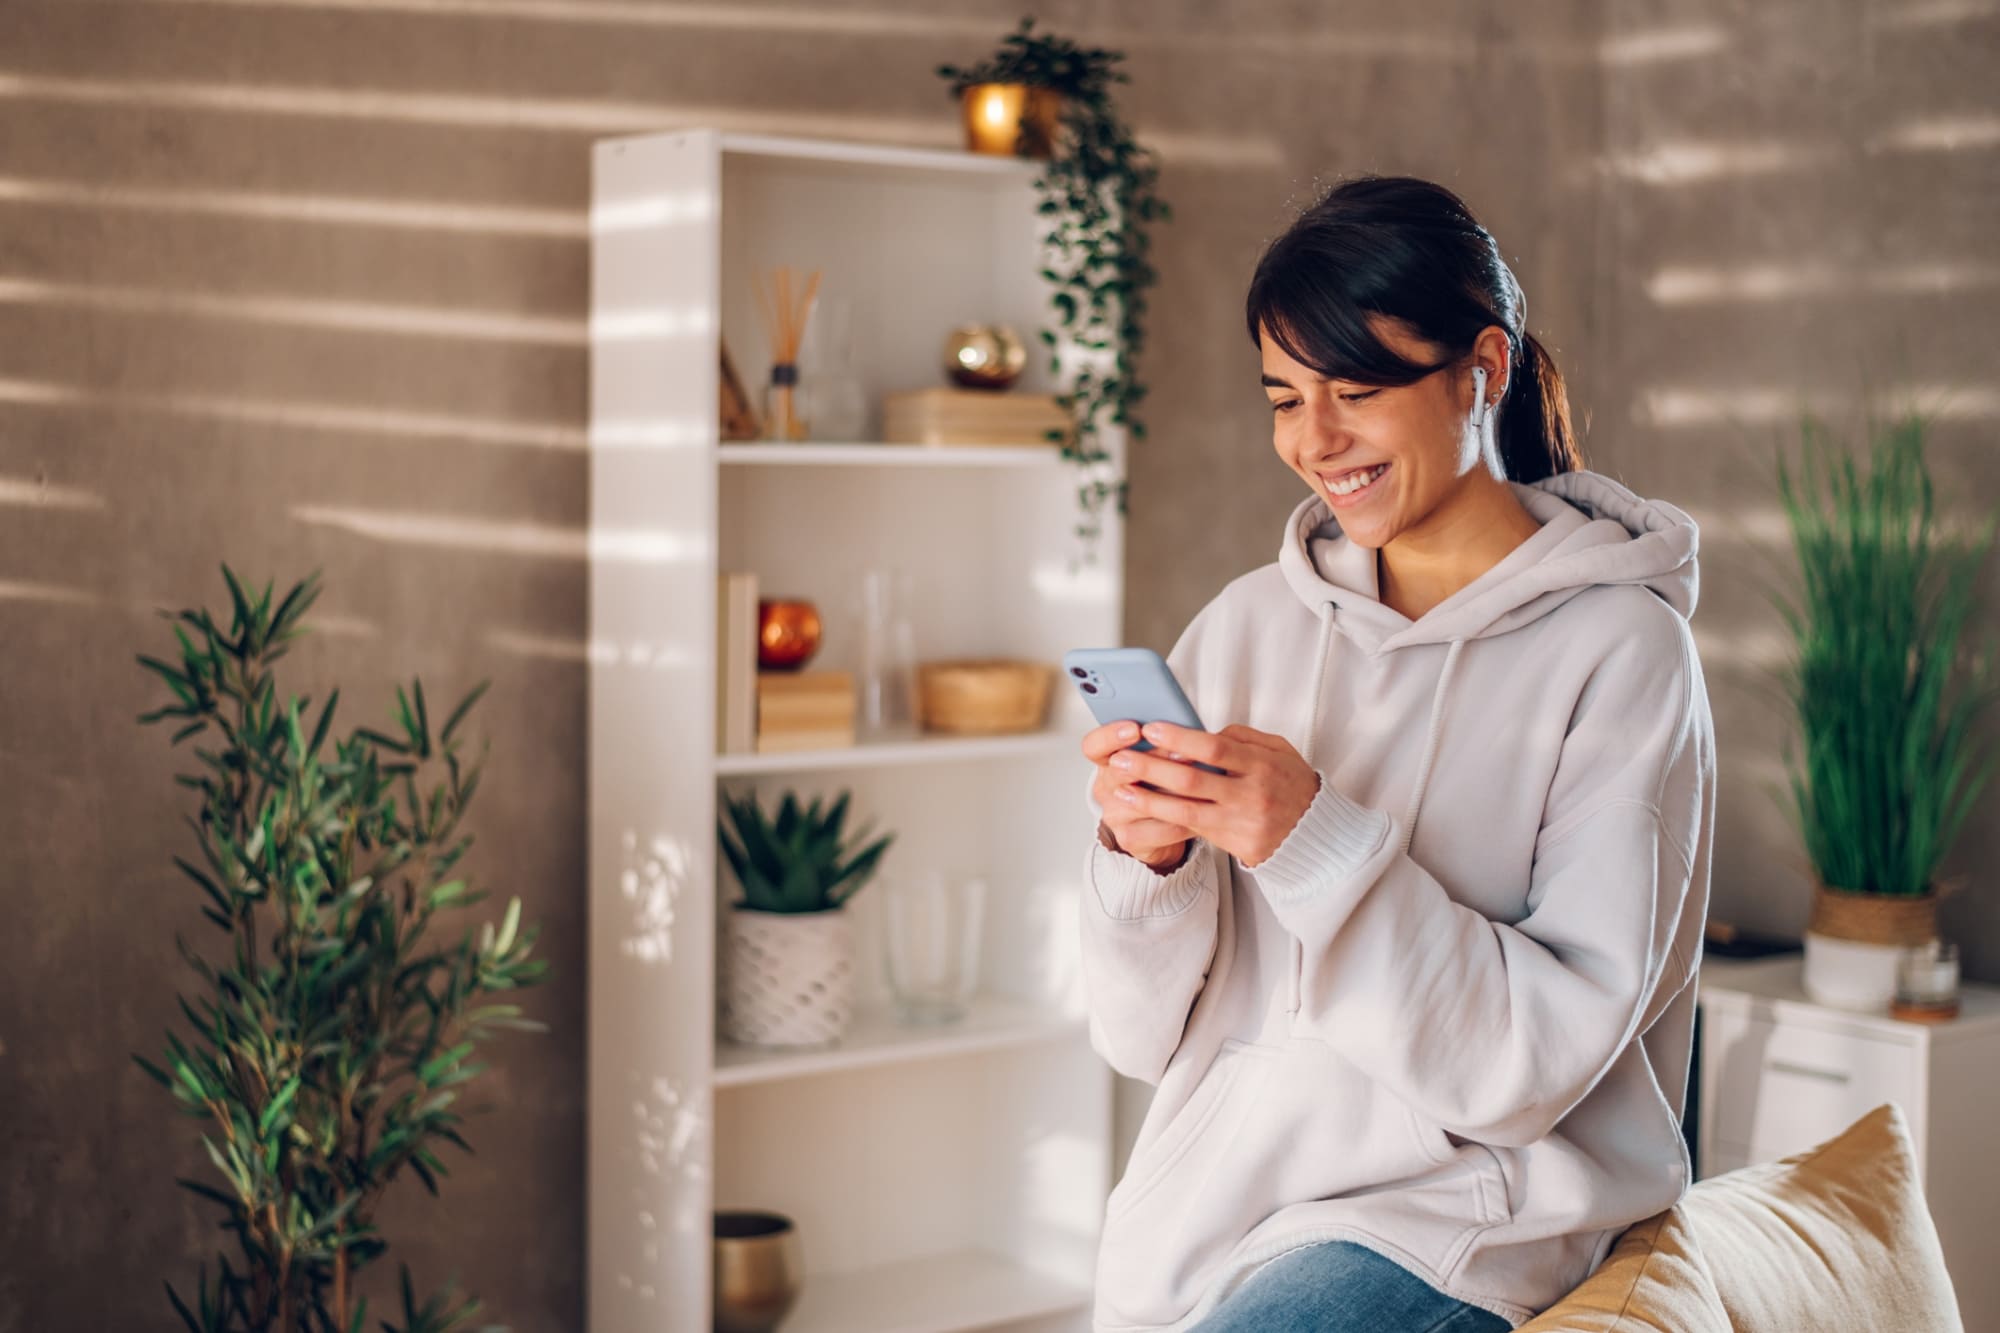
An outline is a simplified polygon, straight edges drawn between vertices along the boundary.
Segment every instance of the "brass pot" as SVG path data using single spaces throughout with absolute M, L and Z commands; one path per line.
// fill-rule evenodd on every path
M 1042 159 L 1052 156 L 1060 124 L 1064 96 L 1056 89 L 1020 83 L 979 83 L 964 88 L 961 99 L 967 149 L 974 152 Z
M 802 1286 L 802 1266 L 797 1230 L 790 1218 L 778 1213 L 745 1210 L 719 1210 L 714 1213 L 713 1302 L 713 1333 L 772 1333 L 795 1306 Z

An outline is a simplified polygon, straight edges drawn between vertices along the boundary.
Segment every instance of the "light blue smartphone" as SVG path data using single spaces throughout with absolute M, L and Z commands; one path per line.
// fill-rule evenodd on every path
M 1062 659 L 1065 674 L 1082 695 L 1098 723 L 1133 720 L 1142 724 L 1160 720 L 1195 730 L 1206 730 L 1165 660 L 1153 649 L 1142 647 L 1072 649 Z M 1156 747 L 1143 736 L 1128 748 L 1148 752 Z M 1226 770 L 1189 760 L 1193 766 L 1218 775 Z M 1143 782 L 1136 785 L 1158 790 Z

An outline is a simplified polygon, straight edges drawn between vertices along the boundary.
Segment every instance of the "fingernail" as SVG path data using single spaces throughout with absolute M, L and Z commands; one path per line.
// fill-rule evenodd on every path
M 1112 766 L 1121 769 L 1129 769 L 1133 766 L 1131 758 L 1128 755 L 1120 754 L 1113 757 L 1110 761 Z
M 1138 734 L 1138 730 L 1136 726 L 1130 725 L 1126 725 L 1120 728 L 1119 735 L 1120 739 L 1130 740 L 1136 738 Z

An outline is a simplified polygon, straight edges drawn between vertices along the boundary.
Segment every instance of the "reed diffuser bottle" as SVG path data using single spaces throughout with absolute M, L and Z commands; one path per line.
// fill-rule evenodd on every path
M 766 440 L 799 441 L 808 438 L 810 425 L 799 413 L 799 350 L 813 309 L 820 278 L 819 269 L 811 270 L 802 293 L 795 294 L 793 269 L 785 264 L 769 275 L 769 288 L 760 276 L 757 291 L 772 350 L 773 361 L 763 403 Z

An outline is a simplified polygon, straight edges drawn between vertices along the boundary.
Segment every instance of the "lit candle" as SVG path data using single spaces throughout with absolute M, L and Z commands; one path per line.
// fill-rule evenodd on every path
M 964 92 L 965 121 L 968 147 L 971 151 L 1009 156 L 1015 156 L 1021 118 L 1026 106 L 1027 84 L 990 83 L 970 86 Z

